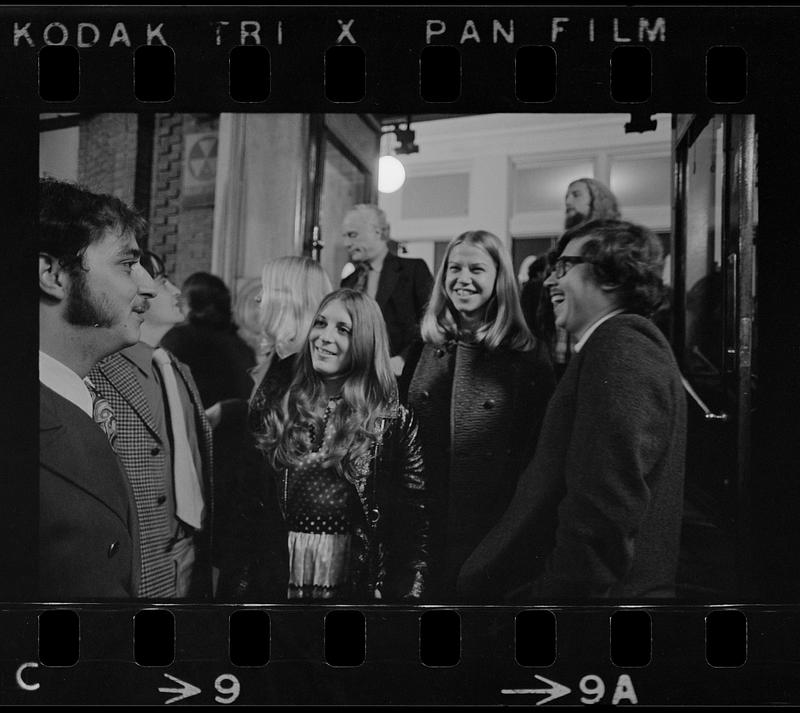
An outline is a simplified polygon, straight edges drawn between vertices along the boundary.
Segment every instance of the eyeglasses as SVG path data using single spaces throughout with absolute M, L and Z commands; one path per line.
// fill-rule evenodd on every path
M 563 278 L 566 273 L 575 265 L 588 262 L 585 258 L 577 256 L 560 256 L 555 262 L 553 266 L 553 272 L 558 280 L 559 279 Z

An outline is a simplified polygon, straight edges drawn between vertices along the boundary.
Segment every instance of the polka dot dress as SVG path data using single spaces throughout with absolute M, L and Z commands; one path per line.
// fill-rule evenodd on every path
M 333 435 L 333 426 L 328 421 L 337 400 L 331 400 L 326 409 L 324 438 L 318 449 L 306 455 L 300 466 L 287 473 L 284 492 L 289 537 L 290 577 L 288 595 L 290 599 L 333 599 L 340 595 L 342 587 L 348 579 L 352 527 L 360 507 L 358 497 L 353 487 L 334 468 L 324 468 L 321 464 Z

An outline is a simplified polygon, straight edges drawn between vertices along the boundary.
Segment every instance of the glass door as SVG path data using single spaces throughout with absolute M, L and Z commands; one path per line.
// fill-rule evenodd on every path
M 755 222 L 755 129 L 753 116 L 696 116 L 677 120 L 684 128 L 675 145 L 675 236 L 676 240 L 674 346 L 685 380 L 688 406 L 688 433 L 685 510 L 681 576 L 685 596 L 745 594 L 748 590 L 749 546 L 750 409 L 752 386 L 752 348 L 754 319 L 753 238 Z
M 325 122 L 325 115 L 312 115 L 310 137 L 311 144 L 310 169 L 309 220 L 303 248 L 303 253 L 320 261 L 329 276 L 334 287 L 338 287 L 344 266 L 348 263 L 348 255 L 340 239 L 342 222 L 347 211 L 355 204 L 373 202 L 377 180 L 366 163 L 348 144 L 369 146 L 374 149 L 372 158 L 377 162 L 379 134 L 366 123 L 355 123 L 347 126 L 349 133 L 343 137 L 339 135 Z

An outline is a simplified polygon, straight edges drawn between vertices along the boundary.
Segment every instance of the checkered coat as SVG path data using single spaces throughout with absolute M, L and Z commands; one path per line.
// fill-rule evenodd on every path
M 174 528 L 167 511 L 164 472 L 167 466 L 165 446 L 157 430 L 152 411 L 141 389 L 132 364 L 117 352 L 98 363 L 89 375 L 98 392 L 109 401 L 117 420 L 116 449 L 124 465 L 134 492 L 140 526 L 140 542 L 142 574 L 138 595 L 145 598 L 158 598 L 174 596 L 174 565 L 166 549 Z M 195 412 L 195 424 L 202 463 L 202 477 L 206 508 L 204 531 L 196 538 L 198 546 L 194 580 L 198 585 L 193 594 L 201 598 L 210 594 L 210 536 L 213 508 L 213 462 L 211 429 L 190 369 L 172 356 L 173 360 L 190 396 Z

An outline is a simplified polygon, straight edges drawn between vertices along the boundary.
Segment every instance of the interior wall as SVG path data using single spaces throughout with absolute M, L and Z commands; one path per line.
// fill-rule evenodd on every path
M 393 238 L 401 243 L 406 255 L 425 259 L 433 271 L 437 266 L 437 243 L 446 242 L 466 230 L 485 229 L 495 233 L 511 248 L 512 240 L 553 237 L 563 232 L 563 198 L 569 181 L 588 175 L 636 198 L 636 205 L 621 205 L 623 217 L 659 231 L 670 230 L 671 216 L 670 176 L 671 122 L 670 114 L 656 115 L 657 127 L 654 132 L 626 134 L 623 127 L 630 117 L 626 114 L 487 114 L 428 121 L 412 122 L 420 153 L 399 156 L 406 169 L 406 184 L 394 194 L 380 194 L 379 203 L 389 218 Z M 539 180 L 539 198 L 528 201 L 520 200 L 526 181 Z M 451 195 L 458 185 L 462 196 Z

